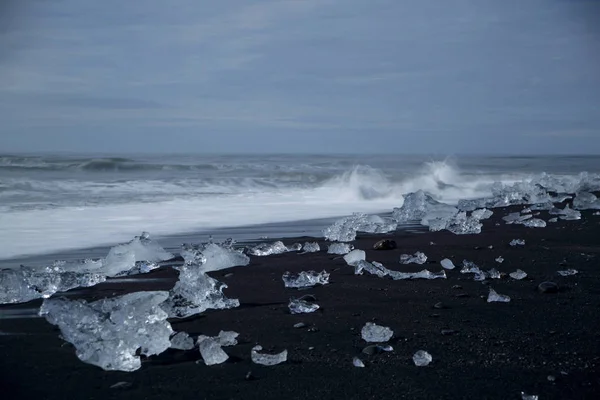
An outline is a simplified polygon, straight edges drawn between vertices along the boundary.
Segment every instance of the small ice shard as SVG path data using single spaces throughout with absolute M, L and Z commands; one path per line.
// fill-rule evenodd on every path
M 320 251 L 320 247 L 318 243 L 316 242 L 306 242 L 303 247 L 303 252 L 306 253 L 318 252 Z
M 353 250 L 347 254 L 343 257 L 344 261 L 349 265 L 354 266 L 360 261 L 362 261 L 366 259 L 366 254 L 364 250 L 355 249 L 357 250 Z
M 516 271 L 509 274 L 510 277 L 516 280 L 521 280 L 527 277 L 527 273 L 526 273 L 520 269 L 517 269 Z
M 354 246 L 350 244 L 344 243 L 333 243 L 328 246 L 328 254 L 336 254 L 343 255 L 348 253 L 354 249 Z
M 331 275 L 324 270 L 322 272 L 318 273 L 312 270 L 308 271 L 303 271 L 298 274 L 294 274 L 290 272 L 285 272 L 282 277 L 285 287 L 294 288 L 299 288 L 312 287 L 319 284 L 324 285 L 329 283 L 329 276 Z
M 354 357 L 353 360 L 353 366 L 361 368 L 364 368 L 365 366 L 365 365 L 361 359 L 357 357 Z
M 287 361 L 287 354 L 288 354 L 287 350 L 283 350 L 281 353 L 275 354 L 270 354 L 258 353 L 263 350 L 262 346 L 258 345 L 252 348 L 251 353 L 251 358 L 254 363 L 267 366 L 271 366 L 279 364 Z
M 371 263 L 364 260 L 360 260 L 355 266 L 354 264 L 355 270 L 355 275 L 362 275 L 363 271 L 365 271 L 369 273 L 377 276 L 382 277 L 386 276 L 390 271 L 380 263 L 376 262 L 375 261 Z
M 441 260 L 440 264 L 441 264 L 444 269 L 446 269 L 451 270 L 455 268 L 455 266 L 451 260 L 446 258 L 446 259 Z
M 413 361 L 415 365 L 420 367 L 424 366 L 428 366 L 432 361 L 432 356 L 427 352 L 423 350 L 418 350 L 413 356 Z
M 502 277 L 502 275 L 497 269 L 493 268 L 489 270 L 486 275 L 490 278 L 493 279 L 501 279 Z
M 567 204 L 563 210 L 558 209 L 557 212 L 552 212 L 555 210 L 550 210 L 550 214 L 559 215 L 560 219 L 565 220 L 577 220 L 581 219 L 581 212 L 574 210 L 572 210 Z
M 222 346 L 226 347 L 227 346 L 233 346 L 238 344 L 237 338 L 240 334 L 234 331 L 223 331 L 221 330 L 218 335 L 219 336 L 212 338 L 214 339 Z
M 524 222 L 523 223 L 524 226 L 534 228 L 542 228 L 547 226 L 546 222 L 544 220 L 536 218 L 532 218 Z
M 600 211 L 596 212 L 595 211 L 592 215 L 596 216 L 600 216 Z
M 248 254 L 256 256 L 267 256 L 276 254 L 280 254 L 292 251 L 298 251 L 299 249 L 293 246 L 288 248 L 282 241 L 277 241 L 273 243 L 261 243 L 255 246 L 248 249 Z
M 405 264 L 415 263 L 418 264 L 423 264 L 427 261 L 427 257 L 424 253 L 420 252 L 417 252 L 412 256 L 408 254 L 402 254 L 400 257 L 400 263 Z
M 524 400 L 538 400 L 539 398 L 539 396 L 537 395 L 529 395 L 524 392 L 521 392 L 521 399 Z
M 181 350 L 190 350 L 195 347 L 193 339 L 185 332 L 179 332 L 173 336 L 170 340 L 171 344 L 170 348 Z
M 494 289 L 490 288 L 489 294 L 487 300 L 488 303 L 493 302 L 510 302 L 511 298 L 509 296 L 505 295 L 498 294 Z
M 558 274 L 562 276 L 570 276 L 578 274 L 578 271 L 574 269 L 569 269 L 565 270 L 557 271 Z
M 373 342 L 380 343 L 389 341 L 393 335 L 393 331 L 388 327 L 380 326 L 370 322 L 367 322 L 361 331 L 361 335 L 362 339 L 368 342 Z
M 373 233 L 385 233 L 396 230 L 397 226 L 396 222 L 392 221 L 386 220 L 376 215 L 369 215 L 361 213 L 354 213 L 353 215 L 336 221 L 333 225 L 324 229 L 323 234 L 326 239 L 332 241 L 339 241 L 343 242 L 355 240 L 357 231 Z
M 288 307 L 291 314 L 311 313 L 315 311 L 321 307 L 318 304 L 312 303 L 302 299 L 297 299 L 291 298 Z
M 479 220 L 483 220 L 488 219 L 493 215 L 493 211 L 483 208 L 484 209 L 479 209 L 475 210 L 471 213 L 471 217 Z
M 206 365 L 210 366 L 224 363 L 229 357 L 222 348 L 220 343 L 214 338 L 201 335 L 198 339 L 198 345 L 200 353 Z
M 514 239 L 509 243 L 511 247 L 512 246 L 519 246 L 517 245 L 524 246 L 525 244 L 525 240 L 521 239 Z
M 446 279 L 447 277 L 445 271 L 443 270 L 439 272 L 435 273 L 426 269 L 418 272 L 403 272 L 388 270 L 388 275 L 394 280 L 419 279 L 426 279 L 430 280 L 437 279 Z
M 480 273 L 482 272 L 478 266 L 473 262 L 467 260 L 463 260 L 463 267 L 460 272 L 463 274 L 470 273 Z
M 558 218 L 554 217 L 556 218 L 552 218 L 548 220 L 548 222 L 553 223 L 554 223 L 558 222 Z
M 39 315 L 45 316 L 48 322 L 59 327 L 63 339 L 75 346 L 77 357 L 84 362 L 98 366 L 105 370 L 134 371 L 141 367 L 140 354 L 148 356 L 162 353 L 171 346 L 170 337 L 173 331 L 167 319 L 168 315 L 159 306 L 170 294 L 165 291 L 156 291 L 152 292 L 137 292 L 89 303 L 83 300 L 53 299 L 46 299 L 40 308 Z
M 498 257 L 494 260 L 498 263 L 502 263 L 504 261 L 503 257 L 500 256 Z

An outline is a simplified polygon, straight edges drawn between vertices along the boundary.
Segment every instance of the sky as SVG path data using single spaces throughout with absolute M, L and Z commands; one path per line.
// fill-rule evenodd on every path
M 99 1 L 81 0 L 10 0 L 0 7 L 0 152 L 77 152 L 136 153 L 155 152 L 214 153 L 405 153 L 600 154 L 600 1 L 570 0 L 192 0 Z

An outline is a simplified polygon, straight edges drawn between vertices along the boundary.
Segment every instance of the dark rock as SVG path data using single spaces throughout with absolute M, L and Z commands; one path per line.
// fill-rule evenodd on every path
M 392 250 L 397 248 L 397 244 L 394 240 L 384 239 L 377 242 L 373 245 L 373 249 L 376 250 Z
M 548 281 L 547 281 L 540 283 L 538 286 L 538 291 L 542 293 L 557 293 L 559 289 L 558 285 L 556 283 Z
M 463 298 L 470 297 L 470 295 L 466 293 L 460 293 L 455 296 L 455 297 L 459 298 Z

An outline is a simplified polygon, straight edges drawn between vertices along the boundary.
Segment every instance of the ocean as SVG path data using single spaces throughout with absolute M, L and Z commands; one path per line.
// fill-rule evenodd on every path
M 15 266 L 24 262 L 66 258 L 104 256 L 108 247 L 128 241 L 145 230 L 164 246 L 173 248 L 186 241 L 206 241 L 211 234 L 217 239 L 230 236 L 238 240 L 293 236 L 320 236 L 320 231 L 337 218 L 357 212 L 382 214 L 402 205 L 404 194 L 421 189 L 427 191 L 439 200 L 452 204 L 463 198 L 476 198 L 490 195 L 493 182 L 513 183 L 551 176 L 576 181 L 582 172 L 600 174 L 600 156 L 528 156 L 509 157 L 370 155 L 140 155 L 13 154 L 0 156 L 0 261 L 0 267 Z

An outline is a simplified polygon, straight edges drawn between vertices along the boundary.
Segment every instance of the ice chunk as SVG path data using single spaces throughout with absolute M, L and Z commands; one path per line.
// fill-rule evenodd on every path
M 487 300 L 488 303 L 493 302 L 510 302 L 511 298 L 509 296 L 505 295 L 498 294 L 494 289 L 490 288 L 489 294 Z
M 558 274 L 562 276 L 570 276 L 578 274 L 578 271 L 574 269 L 569 269 L 565 270 L 557 271 Z
M 130 270 L 135 268 L 136 262 L 157 262 L 173 258 L 173 254 L 166 251 L 159 245 L 150 239 L 150 235 L 144 231 L 140 236 L 136 236 L 134 239 L 127 243 L 118 245 L 111 248 L 107 256 L 102 262 L 101 273 L 110 276 L 114 276 L 126 274 Z
M 520 269 L 517 269 L 516 271 L 509 274 L 510 277 L 516 280 L 521 280 L 527 277 L 527 273 L 526 273 Z
M 525 244 L 525 240 L 521 239 L 513 239 L 509 244 L 514 247 L 515 246 L 524 246 Z
M 311 313 L 315 311 L 321 307 L 318 304 L 312 303 L 302 299 L 291 298 L 288 307 L 291 314 Z
M 354 246 L 350 244 L 344 243 L 334 243 L 328 246 L 328 254 L 337 254 L 341 255 L 346 254 L 353 250 Z
M 481 233 L 482 224 L 481 224 L 479 219 L 473 216 L 467 216 L 466 212 L 462 211 L 448 218 L 439 218 L 429 221 L 429 227 L 430 231 L 437 231 L 445 229 L 455 234 L 476 234 Z
M 195 347 L 193 339 L 185 332 L 177 332 L 170 340 L 171 344 L 170 348 L 181 350 L 190 350 Z
M 215 339 L 219 345 L 226 347 L 227 346 L 233 346 L 238 344 L 237 338 L 240 334 L 234 331 L 223 331 L 221 330 L 218 335 L 217 337 L 213 337 L 213 339 Z
M 489 270 L 486 275 L 490 278 L 493 279 L 501 279 L 502 275 L 497 269 L 493 268 Z
M 556 218 L 552 218 L 548 220 L 548 222 L 553 223 L 554 223 L 558 222 L 558 218 L 554 217 Z
M 600 216 L 600 211 L 598 212 L 594 212 L 593 215 L 596 216 Z
M 493 215 L 493 211 L 483 208 L 484 209 L 479 209 L 475 210 L 471 213 L 471 217 L 476 219 L 479 220 L 483 220 L 488 219 Z
M 520 224 L 529 219 L 533 217 L 530 214 L 522 215 L 518 212 L 513 212 L 515 213 L 511 213 L 506 216 L 502 218 L 507 224 Z
M 386 233 L 396 230 L 397 224 L 393 221 L 386 220 L 376 215 L 369 215 L 361 213 L 354 213 L 353 215 L 336 221 L 332 226 L 325 228 L 323 232 L 324 236 L 327 240 L 344 242 L 345 241 L 351 241 L 355 240 L 357 231 L 372 233 Z
M 580 192 L 576 193 L 576 197 L 573 201 L 573 208 L 580 210 L 596 209 L 600 209 L 600 200 L 594 194 L 587 192 Z
M 524 392 L 521 392 L 521 399 L 524 400 L 538 400 L 539 398 L 539 396 L 537 395 L 529 395 Z
M 399 208 L 393 208 L 392 218 L 401 224 L 409 221 L 422 220 L 427 224 L 427 221 L 437 218 L 444 218 L 455 214 L 458 210 L 454 207 L 447 204 L 441 203 L 436 200 L 431 196 L 421 190 L 404 195 L 404 204 Z
M 366 254 L 364 250 L 363 250 L 355 249 L 357 250 L 353 250 L 347 254 L 343 257 L 344 261 L 349 265 L 354 266 L 360 261 L 366 259 Z
M 523 225 L 527 227 L 536 228 L 542 228 L 547 226 L 546 222 L 543 220 L 537 218 L 533 218 L 523 222 Z
M 499 263 L 502 263 L 504 261 L 503 257 L 500 256 L 496 258 L 495 261 Z
M 388 275 L 394 280 L 420 279 L 426 279 L 430 280 L 437 279 L 446 279 L 447 277 L 445 271 L 441 271 L 437 273 L 430 272 L 430 271 L 426 269 L 419 272 L 403 272 L 388 270 Z
M 18 269 L 6 269 L 0 270 L 0 304 L 15 303 L 20 303 L 40 298 L 48 298 L 58 292 L 62 292 L 79 287 L 89 287 L 105 281 L 106 277 L 102 274 L 90 273 L 81 273 L 47 269 L 39 270 L 22 266 Z
M 364 260 L 360 260 L 359 262 L 355 264 L 355 275 L 361 275 L 365 271 L 369 273 L 377 276 L 382 277 L 386 276 L 390 271 L 380 263 L 376 262 L 371 263 Z
M 432 356 L 427 352 L 423 350 L 418 350 L 413 356 L 413 361 L 415 365 L 420 367 L 424 366 L 428 366 L 432 361 Z
M 201 265 L 193 264 L 186 264 L 180 268 L 179 279 L 170 293 L 169 297 L 162 306 L 169 315 L 169 317 L 174 317 L 183 318 L 203 312 L 208 309 L 225 309 L 238 307 L 240 302 L 236 299 L 230 299 L 226 298 L 222 291 L 228 286 L 205 274 L 201 268 Z
M 331 275 L 324 270 L 322 272 L 318 273 L 312 270 L 308 271 L 303 271 L 298 274 L 293 274 L 290 272 L 285 272 L 282 277 L 285 287 L 296 288 L 312 287 L 318 284 L 324 285 L 329 283 L 329 276 Z
M 206 365 L 210 366 L 224 363 L 229 357 L 222 348 L 220 344 L 213 338 L 201 335 L 198 339 L 198 345 L 200 353 Z
M 469 273 L 473 273 L 477 274 L 482 272 L 478 266 L 473 262 L 467 260 L 463 260 L 463 267 L 460 272 L 463 274 Z
M 316 242 L 306 242 L 303 247 L 303 252 L 307 253 L 318 252 L 320 251 L 320 247 L 318 243 Z
M 423 264 L 427 261 L 427 257 L 424 253 L 420 252 L 417 252 L 412 256 L 408 254 L 402 254 L 400 257 L 400 263 L 405 264 L 415 263 L 418 264 Z
M 237 266 L 244 266 L 248 265 L 250 261 L 249 257 L 239 251 L 232 248 L 228 248 L 214 243 L 210 243 L 201 248 L 201 251 L 206 259 L 205 263 L 201 265 L 204 272 L 215 271 Z
M 440 264 L 441 264 L 443 268 L 450 270 L 454 269 L 455 267 L 455 266 L 451 260 L 446 258 L 446 259 L 441 260 Z
M 40 309 L 40 315 L 45 317 L 50 323 L 59 327 L 63 338 L 74 345 L 77 357 L 84 362 L 98 366 L 106 370 L 133 371 L 140 368 L 141 362 L 137 352 L 147 356 L 160 354 L 171 346 L 169 338 L 173 331 L 167 320 L 167 314 L 158 306 L 169 296 L 168 292 L 162 291 L 153 292 L 137 292 L 89 303 L 84 300 L 46 299 Z
M 389 327 L 380 326 L 370 322 L 367 322 L 361 331 L 361 335 L 362 339 L 368 342 L 375 342 L 379 343 L 388 341 L 393 337 L 393 332 Z
M 561 218 L 559 219 L 568 220 L 577 220 L 581 219 L 581 215 L 580 211 L 572 210 L 567 204 L 564 209 L 554 208 L 548 212 L 553 215 L 557 215 Z
M 251 358 L 254 363 L 263 365 L 267 366 L 271 366 L 279 364 L 287 361 L 287 354 L 288 354 L 287 350 L 283 350 L 283 351 L 277 354 L 270 354 L 258 353 L 263 350 L 262 346 L 258 345 L 252 348 L 251 353 Z
M 248 254 L 256 256 L 266 256 L 271 255 L 280 254 L 293 251 L 299 251 L 302 245 L 298 244 L 294 244 L 288 247 L 281 241 L 277 241 L 273 243 L 261 243 L 255 246 L 248 249 Z
M 365 365 L 362 360 L 357 357 L 354 357 L 353 360 L 353 366 L 361 368 L 364 368 L 365 366 Z

